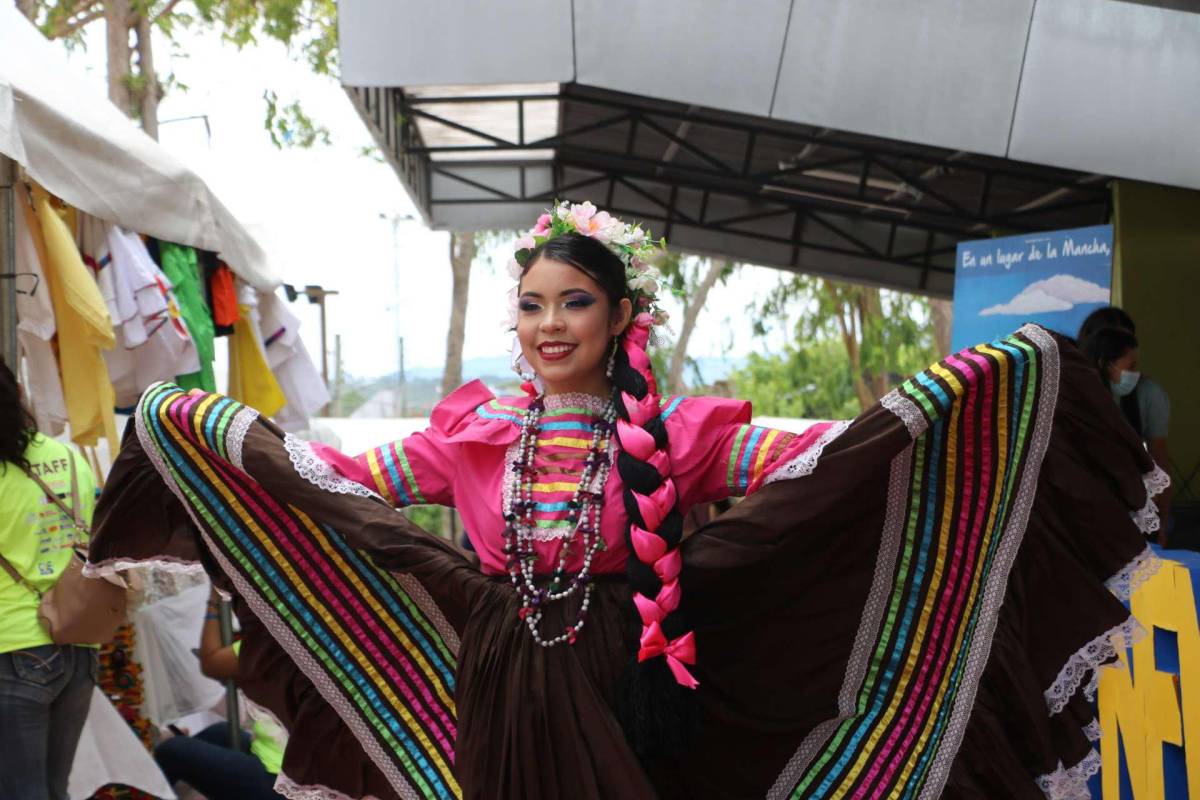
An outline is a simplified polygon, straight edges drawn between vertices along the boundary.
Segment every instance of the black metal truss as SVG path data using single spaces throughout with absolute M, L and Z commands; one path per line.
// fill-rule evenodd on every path
M 687 225 L 791 247 L 790 267 L 795 269 L 802 249 L 870 259 L 920 270 L 919 288 L 925 288 L 931 272 L 952 274 L 956 243 L 1002 232 L 1037 231 L 1105 222 L 1111 211 L 1107 179 L 1075 172 L 677 104 L 567 84 L 559 92 L 538 94 L 411 96 L 396 88 L 349 89 L 375 136 L 426 214 L 449 205 L 538 203 L 589 196 L 613 211 L 656 222 L 669 240 L 673 225 Z M 453 108 L 465 104 L 485 106 L 515 122 L 516 137 L 506 137 L 454 117 Z M 559 102 L 558 133 L 543 138 L 528 138 L 530 106 L 548 101 Z M 429 144 L 422 129 L 452 133 L 453 144 Z M 543 177 L 549 168 L 551 181 L 529 179 L 533 173 Z M 550 158 L 533 158 L 533 151 L 550 151 Z

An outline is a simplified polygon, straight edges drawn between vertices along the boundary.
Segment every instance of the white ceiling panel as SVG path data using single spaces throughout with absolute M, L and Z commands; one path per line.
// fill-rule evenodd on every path
M 582 84 L 748 114 L 767 115 L 787 24 L 789 0 L 655 0 L 574 0 L 577 55 L 577 81 Z
M 1033 0 L 795 0 L 772 116 L 781 119 L 997 156 L 1005 152 Z
M 1058 0 L 1037 3 L 1014 124 L 1009 158 L 1200 189 L 1200 14 L 1109 0 Z
M 475 0 L 343 0 L 338 4 L 342 82 L 350 86 L 416 86 L 434 84 L 467 84 L 567 82 L 573 79 L 573 35 L 570 3 L 559 0 L 504 0 L 498 3 Z

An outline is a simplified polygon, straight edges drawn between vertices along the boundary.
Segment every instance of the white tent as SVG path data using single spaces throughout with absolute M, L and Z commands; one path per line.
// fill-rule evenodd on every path
M 0 3 L 0 154 L 16 161 L 45 188 L 73 206 L 96 217 L 154 237 L 219 253 L 234 272 L 260 290 L 269 291 L 280 285 L 262 248 L 212 192 L 202 179 L 142 131 L 104 97 L 94 92 L 66 57 L 60 45 L 49 41 L 9 3 Z

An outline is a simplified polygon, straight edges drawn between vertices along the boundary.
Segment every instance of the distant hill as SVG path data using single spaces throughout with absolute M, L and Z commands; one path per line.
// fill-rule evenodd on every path
M 507 357 L 469 358 L 464 361 L 463 370 L 464 380 L 481 379 L 485 381 L 489 378 L 507 382 L 514 377 Z M 703 357 L 695 360 L 705 383 L 709 383 L 726 378 L 732 371 L 746 363 L 744 358 L 723 359 L 716 357 Z M 440 380 L 442 373 L 442 367 L 415 367 L 406 371 L 410 381 L 415 379 Z M 686 379 L 693 377 L 685 372 Z M 390 379 L 395 380 L 394 372 Z
M 375 418 L 393 416 L 400 406 L 394 393 L 397 379 L 396 373 L 381 377 L 349 380 L 343 411 L 349 416 Z M 416 367 L 406 370 L 407 383 L 405 407 L 409 415 L 427 415 L 440 397 L 439 391 L 442 367 Z M 466 359 L 463 368 L 464 381 L 480 379 L 497 393 L 518 392 L 519 380 L 509 367 L 508 359 L 504 357 Z M 700 372 L 699 382 L 690 368 L 684 371 L 684 379 L 690 385 L 705 385 L 727 378 L 731 371 L 744 364 L 745 359 L 726 359 L 707 357 L 697 360 L 696 366 Z

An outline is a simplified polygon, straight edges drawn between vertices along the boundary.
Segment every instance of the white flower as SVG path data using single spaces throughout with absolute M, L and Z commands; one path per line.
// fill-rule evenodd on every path
M 630 228 L 618 218 L 614 216 L 610 216 L 606 221 L 604 227 L 603 240 L 622 245 L 630 243 L 629 232 Z
M 627 226 L 622 235 L 621 243 L 629 245 L 636 248 L 645 243 L 646 239 L 646 233 L 638 226 Z
M 524 249 L 532 250 L 537 246 L 536 242 L 532 234 L 528 233 L 517 240 L 514 244 L 514 250 L 517 251 Z
M 648 272 L 644 272 L 629 280 L 629 288 L 635 291 L 639 291 L 649 295 L 654 295 L 657 293 L 659 286 L 658 282 Z
M 517 262 L 515 258 L 509 260 L 507 267 L 507 272 L 510 278 L 516 281 L 521 280 L 523 267 Z

